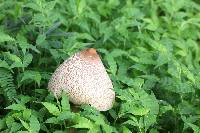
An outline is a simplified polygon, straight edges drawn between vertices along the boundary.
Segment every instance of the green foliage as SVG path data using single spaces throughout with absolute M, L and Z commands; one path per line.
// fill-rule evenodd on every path
M 13 82 L 13 77 L 9 70 L 7 70 L 4 68 L 0 68 L 0 88 L 2 93 L 3 91 L 4 96 L 5 96 L 9 99 L 7 100 L 13 101 L 17 94 L 15 86 Z
M 7 133 L 36 133 L 40 132 L 55 133 L 62 133 L 70 131 L 96 133 L 102 132 L 109 133 L 113 132 L 126 133 L 136 132 L 143 133 L 173 132 L 184 133 L 192 132 L 199 133 L 200 131 L 200 64 L 200 50 L 199 46 L 200 34 L 200 2 L 196 0 L 100 0 L 23 0 L 19 1 L 7 0 L 0 0 L 0 132 Z M 66 94 L 63 93 L 62 98 L 57 99 L 47 90 L 47 84 L 51 75 L 59 64 L 77 51 L 84 49 L 90 47 L 96 48 L 113 82 L 116 99 L 113 108 L 105 112 L 100 112 L 96 110 L 88 105 L 76 106 L 70 103 Z M 77 108 L 75 113 L 74 108 Z

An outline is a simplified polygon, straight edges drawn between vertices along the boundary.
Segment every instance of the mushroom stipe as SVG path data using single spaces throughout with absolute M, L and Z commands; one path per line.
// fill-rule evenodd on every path
M 53 74 L 49 82 L 48 87 L 53 93 L 56 97 L 60 96 L 62 91 L 67 92 L 70 101 L 75 104 L 77 105 L 88 104 L 96 108 L 97 110 L 102 111 L 106 111 L 112 108 L 114 100 L 115 100 L 115 93 L 113 90 L 113 86 L 111 81 L 101 60 L 99 56 L 94 48 L 88 48 L 90 49 L 83 50 L 76 53 L 68 59 L 63 62 L 56 70 Z

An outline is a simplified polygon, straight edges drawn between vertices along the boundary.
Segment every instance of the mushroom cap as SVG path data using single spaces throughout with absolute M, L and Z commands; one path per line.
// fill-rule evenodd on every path
M 75 104 L 79 105 L 84 104 L 89 104 L 94 107 L 98 110 L 100 111 L 104 111 L 109 110 L 112 106 L 115 99 L 115 92 L 113 91 L 113 87 L 112 83 L 110 79 L 100 58 L 95 49 L 91 48 L 89 49 L 83 50 L 74 54 L 73 56 L 63 62 L 56 70 L 53 74 L 48 84 L 48 88 L 53 92 L 56 97 L 60 96 L 62 91 L 63 91 L 67 92 L 70 101 Z

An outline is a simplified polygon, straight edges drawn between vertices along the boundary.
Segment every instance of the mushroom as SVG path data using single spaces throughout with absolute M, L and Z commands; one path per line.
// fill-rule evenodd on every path
M 104 111 L 108 110 L 113 107 L 112 106 L 115 99 L 115 93 L 113 90 L 113 86 L 111 81 L 101 60 L 99 56 L 94 48 L 88 48 L 90 49 L 83 50 L 76 53 L 71 57 L 63 62 L 56 70 L 53 74 L 48 84 L 48 89 L 53 92 L 54 96 L 58 97 L 61 95 L 62 91 L 67 92 L 70 101 L 75 104 L 77 105 L 88 104 L 100 111 Z

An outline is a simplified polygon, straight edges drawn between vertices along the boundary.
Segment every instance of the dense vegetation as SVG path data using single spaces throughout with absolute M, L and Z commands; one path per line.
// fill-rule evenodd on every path
M 91 132 L 89 133 L 102 132 L 108 133 L 115 132 L 125 133 L 136 132 L 145 133 L 172 132 L 177 133 L 200 132 L 200 31 L 200 4 L 199 0 L 51 0 L 0 0 L 0 131 L 3 133 L 35 133 L 39 132 L 56 133 L 63 133 L 74 127 L 77 132 Z M 100 112 L 87 105 L 80 106 L 77 113 L 72 112 L 70 108 L 72 104 L 68 102 L 68 97 L 64 95 L 59 99 L 55 99 L 51 93 L 47 89 L 48 80 L 57 67 L 62 62 L 75 52 L 90 47 L 96 48 L 112 80 L 116 94 L 116 102 L 111 110 L 104 112 Z

